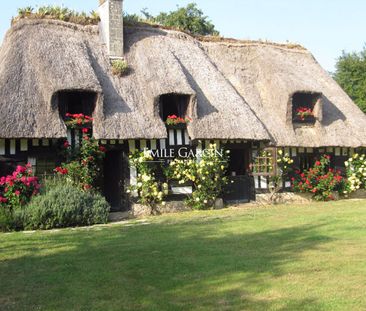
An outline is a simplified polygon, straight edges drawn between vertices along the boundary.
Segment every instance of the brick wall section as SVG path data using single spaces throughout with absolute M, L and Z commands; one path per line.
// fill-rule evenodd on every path
M 123 0 L 109 0 L 109 42 L 110 46 L 109 48 L 111 57 L 123 57 L 123 45 L 124 47 L 123 40 Z

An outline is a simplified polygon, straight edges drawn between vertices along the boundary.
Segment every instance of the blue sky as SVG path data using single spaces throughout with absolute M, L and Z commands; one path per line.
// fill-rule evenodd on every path
M 125 10 L 130 13 L 139 13 L 142 8 L 148 8 L 151 13 L 156 14 L 162 11 L 174 10 L 177 5 L 183 6 L 190 2 L 195 2 L 210 18 L 222 35 L 240 39 L 265 39 L 278 42 L 284 42 L 288 41 L 302 44 L 311 51 L 323 67 L 329 71 L 333 71 L 336 58 L 340 56 L 343 50 L 350 51 L 361 51 L 366 41 L 364 34 L 366 27 L 366 0 L 360 0 L 124 0 Z M 17 8 L 30 5 L 34 7 L 45 4 L 51 4 L 64 5 L 77 10 L 90 11 L 98 6 L 98 0 L 15 0 L 1 2 L 0 21 L 0 42 L 9 26 L 11 17 L 16 15 Z

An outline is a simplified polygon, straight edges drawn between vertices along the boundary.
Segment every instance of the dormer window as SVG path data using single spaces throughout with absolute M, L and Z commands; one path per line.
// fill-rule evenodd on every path
M 181 94 L 165 94 L 160 97 L 159 108 L 160 116 L 162 120 L 166 123 L 175 122 L 174 120 L 179 123 L 187 123 L 186 120 L 189 121 L 188 114 L 188 108 L 190 100 L 190 96 Z M 181 120 L 182 122 L 178 121 Z
M 292 97 L 292 119 L 293 123 L 306 123 L 315 124 L 315 109 L 316 105 L 321 97 L 321 93 L 301 92 L 295 92 Z
M 83 91 L 59 91 L 56 95 L 56 100 L 59 110 L 61 117 L 65 120 L 67 114 L 82 114 L 88 116 L 92 116 L 94 111 L 97 98 L 97 94 L 93 92 Z

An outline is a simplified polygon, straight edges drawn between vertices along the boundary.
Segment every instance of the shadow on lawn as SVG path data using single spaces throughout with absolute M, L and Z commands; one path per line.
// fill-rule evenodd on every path
M 234 230 L 228 225 L 221 227 L 220 223 L 188 225 L 153 224 L 135 227 L 113 227 L 97 231 L 89 231 L 61 232 L 46 236 L 37 234 L 21 238 L 23 257 L 0 262 L 0 302 L 3 310 L 168 310 L 321 310 L 320 303 L 311 297 L 304 299 L 283 296 L 271 281 L 289 273 L 284 266 L 295 262 L 302 252 L 316 249 L 325 243 L 330 242 L 329 238 L 319 233 L 320 226 L 302 226 L 263 231 L 247 232 L 238 228 Z M 9 252 L 11 246 L 17 248 L 17 240 L 7 245 L 3 252 Z M 39 245 L 43 242 L 47 243 L 44 248 Z

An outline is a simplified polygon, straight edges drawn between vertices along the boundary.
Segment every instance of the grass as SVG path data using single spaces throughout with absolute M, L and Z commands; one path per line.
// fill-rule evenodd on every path
M 329 310 L 366 310 L 366 201 L 342 201 L 333 203 L 317 203 L 310 206 L 302 205 L 236 209 L 218 211 L 194 212 L 157 217 L 106 226 L 40 232 L 0 234 L 0 310 L 7 310 L 98 310 L 102 311 L 125 310 Z

